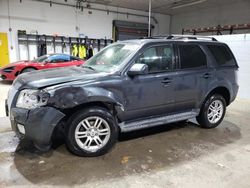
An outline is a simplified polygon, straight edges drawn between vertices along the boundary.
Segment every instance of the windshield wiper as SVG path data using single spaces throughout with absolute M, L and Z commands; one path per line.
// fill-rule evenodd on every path
M 84 65 L 80 67 L 85 68 L 95 71 L 96 71 L 93 67 L 89 66 L 86 66 Z

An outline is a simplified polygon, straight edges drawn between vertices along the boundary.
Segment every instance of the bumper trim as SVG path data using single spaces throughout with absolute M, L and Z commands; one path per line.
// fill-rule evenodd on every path
M 13 108 L 11 109 L 11 113 L 14 118 L 14 119 L 11 123 L 13 131 L 17 132 L 17 134 L 21 134 L 18 132 L 17 125 L 18 123 L 24 125 L 25 129 L 25 137 L 31 140 L 37 145 L 42 147 L 46 147 L 50 145 L 51 145 L 51 137 L 53 133 L 54 129 L 65 115 L 66 114 L 64 114 L 58 110 L 52 107 L 40 107 L 40 108 L 29 110 L 17 108 Z

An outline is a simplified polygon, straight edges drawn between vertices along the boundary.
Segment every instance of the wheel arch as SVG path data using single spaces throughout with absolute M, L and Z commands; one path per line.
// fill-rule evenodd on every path
M 100 107 L 104 108 L 109 111 L 114 115 L 118 114 L 117 113 L 116 109 L 116 105 L 115 103 L 99 101 L 90 101 L 92 102 L 87 102 L 76 106 L 71 108 L 64 109 L 63 112 L 64 112 L 66 116 L 64 117 L 67 119 L 72 116 L 72 115 L 85 108 L 96 107 Z
M 19 74 L 22 74 L 25 69 L 31 68 L 37 70 L 39 70 L 35 67 L 31 66 L 26 66 L 28 67 L 25 67 L 19 71 Z
M 230 94 L 230 90 L 226 87 L 222 86 L 219 86 L 217 87 L 212 90 L 206 95 L 205 100 L 204 99 L 203 102 L 204 104 L 204 100 L 205 102 L 210 96 L 214 94 L 218 94 L 222 96 L 223 96 L 226 101 L 226 103 L 227 107 L 230 103 L 230 96 L 231 98 Z

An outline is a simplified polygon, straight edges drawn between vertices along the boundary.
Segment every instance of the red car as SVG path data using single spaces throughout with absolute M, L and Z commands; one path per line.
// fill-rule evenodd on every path
M 12 63 L 0 69 L 0 78 L 3 80 L 13 81 L 18 75 L 27 72 L 38 70 L 53 68 L 56 68 L 70 66 L 74 66 L 83 64 L 84 62 L 83 60 L 77 57 L 72 56 L 65 54 L 48 54 L 50 55 L 45 55 L 37 58 L 37 59 L 30 61 L 20 61 Z

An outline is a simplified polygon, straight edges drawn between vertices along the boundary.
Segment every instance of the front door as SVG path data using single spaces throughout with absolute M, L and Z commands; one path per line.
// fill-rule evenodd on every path
M 149 73 L 145 75 L 139 75 L 132 78 L 128 76 L 127 78 L 127 82 L 124 87 L 125 87 L 125 96 L 126 104 L 125 108 L 126 112 L 125 121 L 137 118 L 141 118 L 160 115 L 167 114 L 174 110 L 174 96 L 174 84 L 172 83 L 176 75 L 173 71 L 174 66 L 173 49 L 172 45 L 160 45 L 152 46 L 146 49 L 137 59 L 134 63 L 140 63 L 148 65 Z
M 0 67 L 2 67 L 8 64 L 9 64 L 9 58 L 8 43 L 7 33 L 0 33 Z

